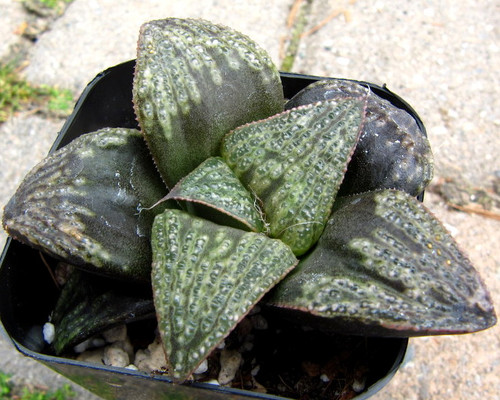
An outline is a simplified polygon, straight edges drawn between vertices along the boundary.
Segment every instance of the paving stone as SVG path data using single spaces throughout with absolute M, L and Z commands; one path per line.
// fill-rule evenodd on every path
M 9 0 L 0 0 L 0 7 L 1 13 L 0 22 L 0 60 L 6 58 L 9 54 L 12 46 L 18 44 L 22 39 L 18 33 L 16 33 L 26 19 L 26 14 L 20 2 Z
M 31 82 L 48 84 L 68 88 L 78 92 L 100 71 L 124 61 L 135 58 L 137 38 L 141 24 L 149 20 L 170 17 L 191 17 L 202 18 L 227 25 L 248 35 L 270 53 L 274 61 L 278 61 L 280 35 L 282 34 L 289 8 L 290 0 L 269 1 L 263 0 L 249 2 L 244 0 L 222 1 L 213 0 L 201 2 L 197 0 L 170 2 L 159 0 L 125 0 L 118 2 L 114 0 L 75 0 L 67 9 L 64 15 L 55 22 L 52 29 L 41 36 L 31 55 L 30 64 L 25 71 L 26 76 Z
M 497 2 L 489 1 L 478 3 L 472 0 L 410 1 L 399 1 L 397 8 L 390 0 L 378 0 L 367 5 L 365 1 L 330 1 L 314 2 L 308 29 L 312 29 L 335 11 L 339 14 L 315 33 L 303 38 L 294 67 L 296 72 L 369 81 L 380 85 L 384 84 L 408 101 L 422 118 L 426 126 L 436 161 L 435 176 L 465 179 L 478 186 L 487 186 L 492 174 L 500 169 L 500 148 L 499 77 L 493 65 L 500 65 L 500 48 L 498 44 L 500 15 Z M 411 339 L 415 354 L 413 361 L 399 371 L 390 383 L 374 398 L 379 400 L 428 399 L 472 399 L 495 398 L 500 391 L 500 326 L 471 335 L 449 336 Z M 500 309 L 499 289 L 500 267 L 498 245 L 499 221 L 449 210 L 438 198 L 427 193 L 425 202 L 438 217 L 454 231 L 456 239 L 475 265 L 492 293 L 496 310 Z
M 75 399 L 82 400 L 97 400 L 101 399 L 79 386 L 73 383 L 61 375 L 51 370 L 35 360 L 25 357 L 15 349 L 8 339 L 3 336 L 0 330 L 0 371 L 7 374 L 11 375 L 11 380 L 17 385 L 23 385 L 28 388 L 49 388 L 54 391 L 68 383 L 76 394 Z
M 48 152 L 63 124 L 64 120 L 58 120 L 46 119 L 40 116 L 27 113 L 20 113 L 3 124 L 0 124 L 0 142 L 3 144 L 0 147 L 0 210 L 2 210 L 28 171 L 44 158 Z M 8 235 L 0 228 L 0 244 L 3 249 L 3 244 Z
M 494 65 L 500 65 L 500 47 L 498 43 L 500 20 L 498 1 L 478 2 L 474 0 L 400 1 L 396 7 L 391 0 L 377 0 L 369 4 L 361 1 L 330 1 L 314 2 L 308 30 L 319 24 L 323 19 L 336 11 L 340 14 L 314 33 L 303 38 L 294 67 L 296 72 L 369 81 L 378 84 L 385 84 L 411 104 L 424 121 L 436 159 L 436 175 L 445 176 L 455 169 L 470 181 L 478 185 L 484 184 L 493 172 L 500 169 L 500 142 L 498 132 L 500 125 L 500 97 L 498 93 L 500 78 Z

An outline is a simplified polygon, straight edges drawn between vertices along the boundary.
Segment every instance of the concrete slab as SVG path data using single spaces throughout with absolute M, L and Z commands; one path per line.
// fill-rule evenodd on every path
M 75 393 L 74 399 L 83 400 L 97 400 L 101 399 L 83 388 L 71 382 L 71 381 L 40 363 L 34 360 L 20 354 L 7 339 L 0 335 L 0 370 L 4 373 L 11 375 L 11 381 L 30 389 L 39 388 L 45 388 L 54 391 L 66 384 L 69 384 Z
M 0 9 L 2 13 L 0 27 L 0 60 L 6 58 L 10 51 L 11 46 L 17 44 L 22 40 L 21 36 L 17 33 L 26 19 L 26 15 L 20 2 L 9 0 L 0 0 Z
M 329 16 L 338 14 L 319 30 L 303 38 L 294 67 L 295 72 L 355 79 L 384 84 L 407 100 L 417 111 L 426 125 L 436 159 L 436 175 L 443 176 L 458 168 L 460 174 L 478 186 L 484 183 L 494 171 L 500 170 L 500 140 L 498 134 L 500 123 L 500 98 L 497 90 L 500 80 L 495 66 L 500 65 L 499 29 L 500 17 L 498 2 L 492 1 L 479 2 L 472 0 L 443 0 L 435 2 L 406 0 L 395 3 L 389 0 L 379 0 L 372 2 L 328 0 L 314 3 L 308 29 L 315 27 Z
M 388 0 L 367 2 L 342 0 L 314 1 L 309 28 L 314 28 L 337 9 L 341 12 L 315 33 L 303 38 L 294 68 L 295 72 L 354 78 L 387 85 L 413 105 L 426 124 L 437 161 L 436 172 L 438 176 L 461 176 L 480 186 L 500 167 L 499 106 L 500 16 L 498 1 L 450 0 L 402 0 L 396 4 Z M 135 44 L 140 24 L 146 20 L 168 16 L 201 17 L 224 23 L 249 35 L 270 52 L 275 62 L 279 63 L 279 42 L 285 31 L 285 22 L 293 0 L 269 2 L 258 0 L 253 2 L 214 0 L 199 2 L 193 0 L 172 2 L 127 0 L 75 0 L 60 19 L 35 44 L 26 74 L 34 82 L 69 87 L 77 93 L 100 71 L 112 65 L 135 57 Z M 476 400 L 495 397 L 500 391 L 500 326 L 472 335 L 412 339 L 415 356 L 374 399 L 383 400 L 454 398 Z M 491 290 L 496 308 L 500 311 L 500 259 L 497 247 L 500 222 L 478 216 L 450 211 L 439 198 L 430 193 L 426 197 L 426 203 L 453 232 L 460 245 L 469 255 Z M 46 153 L 62 122 L 44 123 L 25 114 L 0 127 L 0 139 L 4 145 L 0 157 L 0 205 L 4 204 L 26 171 Z M 37 379 L 39 369 L 51 371 L 27 360 L 25 364 L 15 351 L 5 353 L 0 343 L 0 369 L 9 368 L 16 376 Z M 7 7 L 21 4 L 7 0 L 1 0 L 0 29 L 4 29 L 11 14 L 4 13 Z M 13 154 L 5 142 L 19 149 Z M 50 387 L 58 386 L 55 377 Z
M 78 92 L 99 72 L 106 68 L 135 57 L 137 40 L 140 25 L 146 21 L 168 17 L 201 18 L 228 25 L 237 30 L 248 35 L 270 53 L 273 59 L 278 63 L 279 42 L 289 9 L 290 0 L 267 1 L 259 0 L 250 2 L 242 0 L 213 0 L 200 2 L 196 0 L 178 1 L 146 0 L 126 0 L 118 2 L 111 0 L 75 0 L 67 9 L 64 15 L 55 22 L 51 30 L 41 36 L 30 57 L 30 64 L 25 71 L 26 76 L 31 82 L 48 84 L 68 88 Z
M 45 157 L 61 128 L 64 121 L 60 120 L 49 120 L 36 115 L 32 115 L 28 113 L 20 113 L 4 123 L 0 125 L 0 141 L 2 145 L 0 149 L 0 210 L 2 210 L 24 177 L 31 168 Z M 3 229 L 0 229 L 0 245 L 2 249 L 7 236 Z

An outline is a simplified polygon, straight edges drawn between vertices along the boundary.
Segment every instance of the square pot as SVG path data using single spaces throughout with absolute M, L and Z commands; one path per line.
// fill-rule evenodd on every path
M 9 238 L 0 260 L 0 329 L 23 355 L 33 358 L 96 394 L 107 399 L 248 399 L 281 399 L 277 396 L 198 382 L 177 386 L 166 376 L 89 363 L 51 355 L 43 345 L 42 326 L 47 321 L 57 299 L 58 293 L 44 264 L 45 259 L 49 264 L 57 262 L 46 255 L 43 260 L 38 251 Z M 132 105 L 132 81 L 135 62 L 132 60 L 108 69 L 96 76 L 83 92 L 72 114 L 66 122 L 52 147 L 51 152 L 67 144 L 78 136 L 105 127 L 138 128 Z M 367 376 L 365 388 L 354 398 L 358 400 L 368 398 L 381 389 L 391 379 L 402 363 L 408 344 L 408 338 L 365 338 L 365 344 L 377 359 Z M 285 97 L 289 98 L 311 83 L 323 78 L 282 72 L 281 76 Z M 362 82 L 378 95 L 410 113 L 415 119 L 420 129 L 425 133 L 425 129 L 417 114 L 407 103 L 384 87 Z

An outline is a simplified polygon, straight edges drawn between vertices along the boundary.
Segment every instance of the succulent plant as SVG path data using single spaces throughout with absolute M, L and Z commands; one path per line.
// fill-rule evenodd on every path
M 76 265 L 76 271 L 64 289 L 52 317 L 56 332 L 53 349 L 59 355 L 77 342 L 116 323 L 144 317 L 155 311 L 172 380 L 182 383 L 258 302 L 325 331 L 374 336 L 410 336 L 472 332 L 490 327 L 497 321 L 487 289 L 471 264 L 442 225 L 414 196 L 422 193 L 432 176 L 432 156 L 427 138 L 409 113 L 380 98 L 360 83 L 329 79 L 310 86 L 285 104 L 278 71 L 264 51 L 245 35 L 207 21 L 172 19 L 146 22 L 140 31 L 133 90 L 134 107 L 141 130 L 110 128 L 86 134 L 49 156 L 30 172 L 6 207 L 2 223 L 12 237 Z M 94 274 L 105 275 L 105 283 L 96 283 Z

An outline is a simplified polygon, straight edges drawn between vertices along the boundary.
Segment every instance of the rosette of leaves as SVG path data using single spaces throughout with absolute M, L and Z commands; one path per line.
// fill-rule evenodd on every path
M 283 109 L 285 103 L 278 72 L 265 52 L 247 37 L 228 28 L 197 20 L 167 19 L 146 23 L 140 31 L 133 92 L 134 108 L 142 131 L 115 129 L 86 134 L 47 158 L 29 174 L 5 209 L 4 226 L 13 237 L 76 264 L 81 269 L 123 279 L 135 280 L 150 277 L 154 306 L 170 375 L 175 382 L 187 381 L 195 369 L 259 301 L 331 331 L 369 335 L 404 336 L 473 332 L 495 324 L 495 315 L 488 292 L 476 272 L 444 228 L 413 196 L 423 191 L 432 173 L 432 157 L 426 137 L 397 107 L 381 100 L 362 85 L 335 93 L 323 85 L 310 102 L 307 89 Z M 90 312 L 117 299 L 142 316 L 151 312 L 151 305 L 142 295 L 124 295 L 123 290 L 92 289 L 86 277 L 81 290 L 66 289 L 55 311 L 57 352 L 64 352 L 72 342 L 64 337 L 85 339 L 80 328 L 92 333 L 105 328 L 105 319 L 117 323 L 130 314 L 116 307 L 116 318 L 104 312 Z M 352 161 L 373 150 L 377 156 L 368 160 L 375 166 L 350 173 Z M 380 181 L 380 170 L 390 164 L 390 180 Z M 361 193 L 354 196 L 337 196 L 344 187 L 346 193 Z M 83 323 L 89 313 L 95 314 L 92 323 Z M 89 300 L 86 293 L 98 292 L 97 299 Z

